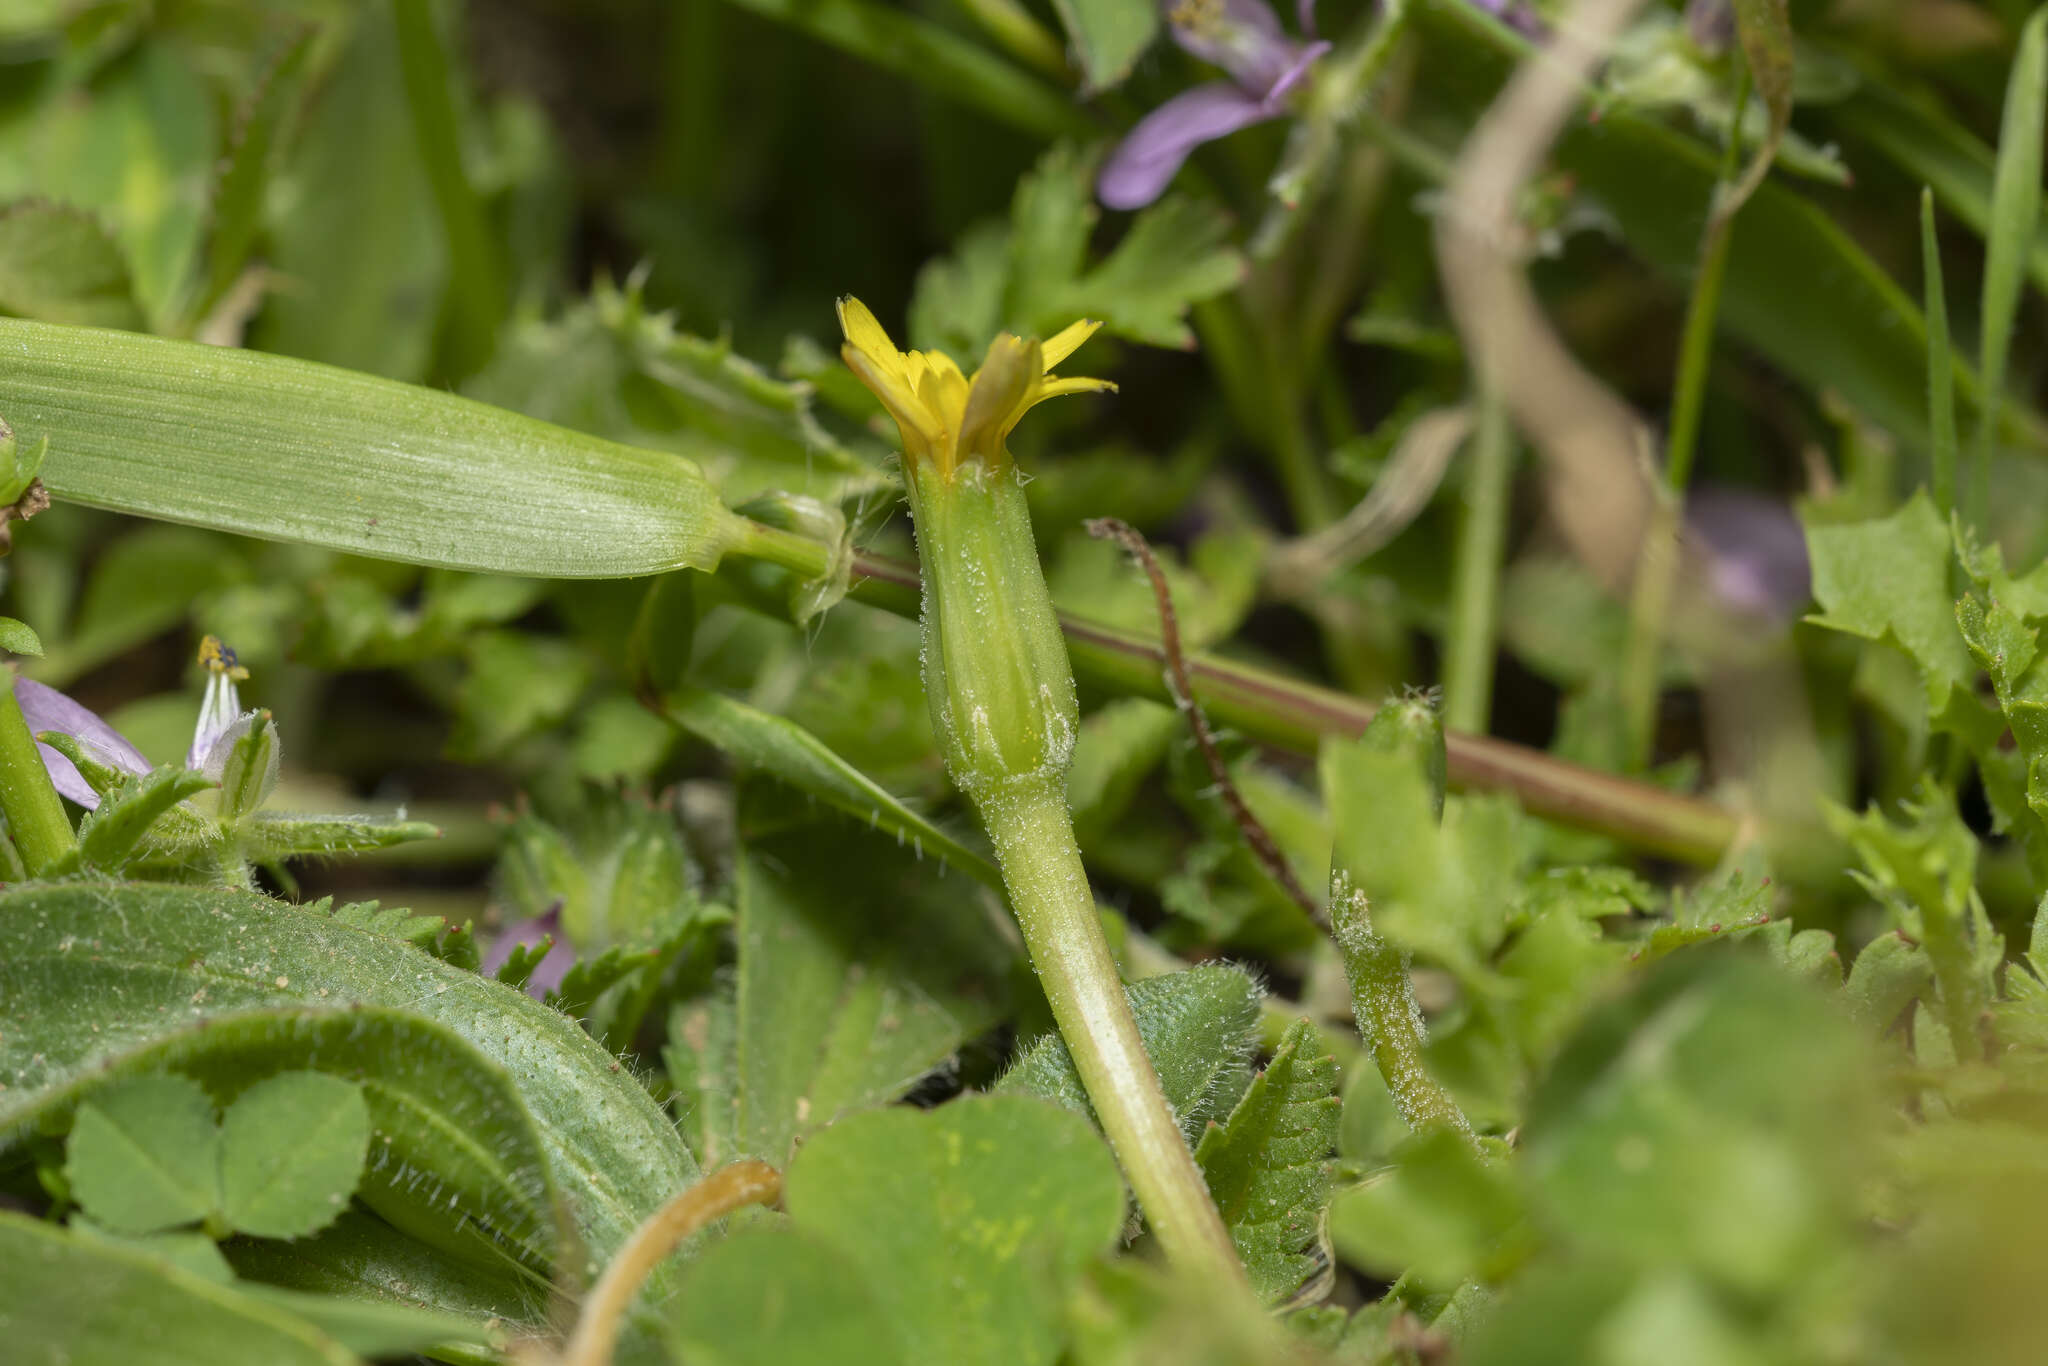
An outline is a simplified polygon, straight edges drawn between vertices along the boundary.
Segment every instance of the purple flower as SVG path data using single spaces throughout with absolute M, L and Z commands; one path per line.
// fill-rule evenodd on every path
M 1712 589 L 1730 607 L 1779 622 L 1790 622 L 1810 601 L 1811 585 L 1804 530 L 1787 505 L 1764 494 L 1731 488 L 1702 487 L 1686 496 L 1686 532 L 1707 552 Z
M 480 970 L 483 975 L 495 976 L 508 962 L 515 948 L 536 946 L 545 938 L 552 944 L 525 983 L 526 994 L 543 1001 L 550 993 L 559 989 L 576 957 L 573 947 L 566 941 L 561 928 L 561 902 L 557 902 L 540 915 L 509 925 L 499 933 L 484 956 Z
M 1231 79 L 1199 85 L 1164 103 L 1141 120 L 1113 151 L 1098 177 L 1097 195 L 1110 209 L 1139 209 L 1159 197 L 1196 146 L 1285 113 L 1286 100 L 1316 60 L 1331 48 L 1329 42 L 1290 40 L 1265 0 L 1168 0 L 1166 14 L 1173 39 L 1188 53 L 1225 71 Z M 1304 33 L 1313 39 L 1313 0 L 1299 0 L 1298 14 Z
M 208 671 L 207 687 L 185 766 L 219 779 L 232 746 L 257 722 L 257 712 L 242 713 L 236 683 L 248 676 L 231 651 L 211 635 L 203 638 L 199 659 Z M 26 678 L 16 678 L 16 696 L 31 734 L 54 732 L 72 736 L 98 763 L 135 776 L 147 775 L 153 767 L 141 752 L 101 717 L 62 692 Z M 54 786 L 59 793 L 89 810 L 98 807 L 99 796 L 71 761 L 39 740 L 38 749 Z
M 18 677 L 14 684 L 16 698 L 32 734 L 54 732 L 73 736 L 93 757 L 113 768 L 136 775 L 147 774 L 152 767 L 136 747 L 98 715 L 62 692 L 34 680 Z M 39 740 L 36 745 L 54 785 L 61 794 L 89 810 L 98 806 L 99 797 L 71 761 Z

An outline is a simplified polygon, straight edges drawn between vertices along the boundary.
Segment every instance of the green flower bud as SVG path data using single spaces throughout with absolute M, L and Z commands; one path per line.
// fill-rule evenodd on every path
M 1011 472 L 966 464 L 947 477 L 929 464 L 909 470 L 924 586 L 922 667 L 936 732 L 954 781 L 980 806 L 1000 803 L 1004 793 L 1022 785 L 1063 787 L 1071 761 L 1079 722 L 1077 698 L 1065 643 L 1039 564 L 1025 496 Z

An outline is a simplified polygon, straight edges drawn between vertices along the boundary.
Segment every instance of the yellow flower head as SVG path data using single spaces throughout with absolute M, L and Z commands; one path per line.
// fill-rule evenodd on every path
M 1048 373 L 1099 329 L 1099 322 L 1078 321 L 1044 342 L 1002 333 L 992 342 L 981 366 L 969 378 L 948 355 L 938 351 L 900 351 L 866 305 L 849 296 L 838 301 L 838 315 L 846 340 L 841 353 L 848 366 L 877 397 L 899 427 L 907 461 L 930 463 L 948 480 L 963 461 L 977 460 L 992 468 L 1006 460 L 1006 438 L 1025 413 L 1040 401 L 1065 394 L 1115 389 L 1115 385 L 1099 378 L 1058 378 Z

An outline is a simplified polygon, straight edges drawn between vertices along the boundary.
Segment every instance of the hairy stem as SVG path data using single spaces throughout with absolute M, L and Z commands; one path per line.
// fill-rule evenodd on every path
M 1166 678 L 1175 707 L 1187 721 L 1220 797 L 1260 865 L 1313 922 L 1327 924 L 1327 916 L 1299 881 L 1283 852 L 1244 800 L 1217 745 L 1203 709 L 1194 696 L 1180 639 L 1177 616 L 1163 571 L 1144 536 L 1130 525 L 1114 518 L 1098 518 L 1085 523 L 1091 536 L 1116 540 L 1136 560 L 1151 582 L 1159 617 Z
M 989 812 L 986 822 L 1030 956 L 1079 1075 L 1142 1210 L 1169 1258 L 1180 1267 L 1218 1280 L 1241 1281 L 1244 1274 L 1234 1246 L 1162 1092 L 1155 1069 L 1144 1048 L 1101 925 L 1060 787 L 1050 782 L 1008 792 L 1000 812 Z
M 1425 1038 L 1423 1020 L 1414 992 L 1407 956 L 1373 930 L 1366 896 L 1341 870 L 1333 880 L 1331 913 L 1353 996 L 1358 1028 L 1402 1118 L 1415 1133 L 1444 1130 L 1471 1137 L 1471 1125 L 1454 1098 L 1429 1071 L 1423 1053 Z

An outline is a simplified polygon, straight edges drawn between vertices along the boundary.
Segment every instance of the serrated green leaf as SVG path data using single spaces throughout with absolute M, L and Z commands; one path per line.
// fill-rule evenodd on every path
M 1210 964 L 1129 983 L 1125 991 L 1143 1043 L 1160 1077 L 1161 1086 L 1192 1147 L 1204 1125 L 1234 1103 L 1247 1081 L 1246 1067 L 1258 1022 L 1261 993 L 1257 984 L 1240 969 Z M 1053 1031 L 1030 1044 L 992 1091 L 996 1094 L 1030 1095 L 1050 1100 L 1092 1119 L 1095 1114 L 1063 1040 Z
M 1846 525 L 1808 525 L 1807 536 L 1815 599 L 1822 610 L 1808 621 L 1872 640 L 1891 636 L 1911 654 L 1924 676 L 1929 714 L 1941 713 L 1952 689 L 1966 684 L 1973 673 L 1969 653 L 1955 623 L 1955 596 L 1948 585 L 1952 555 L 1949 531 L 1923 489 L 1887 517 Z
M 222 1117 L 220 1148 L 221 1213 L 235 1231 L 265 1237 L 290 1239 L 308 1236 L 329 1225 L 346 1205 L 359 1180 L 371 1135 L 370 1116 L 360 1087 L 330 1075 L 306 1070 L 277 1073 L 243 1092 Z
M 655 949 L 614 946 L 600 953 L 579 958 L 564 975 L 561 987 L 547 995 L 546 1004 L 571 1018 L 582 1019 L 605 991 L 655 963 L 658 955 Z
M 703 339 L 679 331 L 671 314 L 649 312 L 634 284 L 623 289 L 601 282 L 590 296 L 550 322 L 525 324 L 508 332 L 497 358 L 464 387 L 468 395 L 600 437 L 672 451 L 698 464 L 730 506 L 776 490 L 806 494 L 832 503 L 892 486 L 880 469 L 832 436 L 811 412 L 811 385 L 776 378 L 733 351 L 729 341 Z
M 1434 815 L 1435 785 L 1410 755 L 1375 751 L 1355 741 L 1326 743 L 1319 766 L 1324 794 L 1336 830 L 1332 866 L 1347 869 L 1355 889 L 1367 897 L 1374 931 L 1398 949 L 1423 954 L 1473 983 L 1491 980 L 1487 960 L 1507 934 L 1524 864 L 1520 814 L 1511 804 L 1484 796 L 1464 795 L 1446 801 L 1441 825 Z
M 1121 83 L 1158 32 L 1160 11 L 1153 0 L 1055 0 L 1055 9 L 1079 58 L 1085 81 L 1085 93 L 1094 93 Z
M 524 991 L 533 974 L 557 944 L 553 935 L 543 934 L 539 940 L 531 944 L 518 944 L 511 949 L 508 957 L 495 975 L 496 980 L 517 990 Z
M 1191 348 L 1194 338 L 1184 319 L 1191 306 L 1234 287 L 1244 271 L 1241 255 L 1229 244 L 1230 221 L 1210 204 L 1175 195 L 1140 212 L 1109 257 L 1090 269 L 1087 262 L 1089 240 L 1099 214 L 1093 202 L 1093 162 L 1069 143 L 1053 147 L 1017 185 L 1006 233 L 1000 225 L 980 224 L 963 237 L 954 258 L 934 260 L 922 273 L 910 309 L 913 342 L 977 358 L 998 329 L 1043 337 L 1081 317 L 1099 319 L 1111 333 L 1148 345 Z
M 75 1197 L 90 1219 L 117 1233 L 139 1235 L 197 1222 L 213 1212 L 219 1201 L 219 1138 L 213 1102 L 197 1083 L 181 1076 L 137 1077 L 104 1089 L 79 1109 L 67 1146 L 66 1174 Z
M 1102 319 L 1108 332 L 1149 345 L 1191 350 L 1195 336 L 1184 319 L 1191 306 L 1232 289 L 1246 272 L 1243 258 L 1230 244 L 1231 221 L 1211 202 L 1174 194 L 1140 213 L 1110 256 L 1057 297 L 1070 313 Z
M 275 355 L 15 320 L 0 320 L 0 341 L 16 359 L 0 375 L 0 411 L 22 439 L 51 441 L 42 476 L 55 497 L 140 515 L 413 563 L 550 577 L 616 577 L 716 565 L 738 527 L 697 467 L 677 456 L 625 447 L 451 395 Z
M 794 1139 L 853 1110 L 893 1100 L 998 1018 L 1014 951 L 990 916 L 999 912 L 965 884 L 935 884 L 917 860 L 891 842 L 842 824 L 808 826 L 748 841 L 737 867 L 737 1133 L 742 1152 L 781 1162 Z
M 1304 1019 L 1291 1026 L 1266 1068 L 1256 1076 L 1226 1121 L 1207 1130 L 1194 1153 L 1256 1291 L 1268 1304 L 1287 1300 L 1330 1263 L 1328 1251 L 1320 1246 L 1322 1217 L 1331 1193 L 1340 1109 L 1335 1060 L 1322 1049 L 1315 1025 Z
M 139 327 L 142 317 L 134 299 L 127 264 L 118 245 L 90 213 L 40 201 L 19 201 L 0 207 L 0 310 L 46 322 L 124 328 Z
M 1894 931 L 1874 938 L 1856 957 L 1844 989 L 1846 1005 L 1865 1028 L 1875 1033 L 1890 1029 L 1914 1000 L 1921 997 L 1934 986 L 1934 969 L 1923 947 Z
M 928 851 L 943 862 L 992 888 L 1001 888 L 1000 874 L 991 861 L 922 816 L 839 756 L 815 736 L 793 722 L 712 691 L 691 688 L 669 696 L 663 703 L 664 713 L 682 727 L 735 759 L 902 841 L 909 840 L 921 854 Z
M 100 805 L 81 822 L 77 852 L 78 865 L 87 869 L 111 872 L 121 871 L 142 846 L 156 824 L 187 798 L 216 786 L 205 774 L 176 767 L 165 767 L 129 781 L 103 795 Z
M 357 1357 L 302 1318 L 178 1268 L 148 1253 L 85 1239 L 13 1212 L 0 1211 L 0 1283 L 6 1286 L 8 1354 L 26 1363 L 117 1363 L 137 1360 L 138 1344 L 147 1344 L 147 1359 L 165 1366 L 360 1366 Z
M 911 1361 L 985 1362 L 990 1366 L 1050 1366 L 1062 1346 L 1061 1305 L 1088 1261 L 1112 1246 L 1124 1222 L 1124 1187 L 1108 1149 L 1083 1118 L 1032 1098 L 975 1096 L 927 1112 L 893 1107 L 853 1116 L 810 1137 L 789 1166 L 784 1200 L 796 1227 L 821 1237 L 858 1264 Z
M 1995 998 L 1996 977 L 2003 959 L 2004 940 L 1993 931 L 1974 889 L 1980 845 L 1958 815 L 1953 795 L 1925 783 L 1915 801 L 1906 804 L 1896 822 L 1874 807 L 1857 816 L 1830 804 L 1822 809 L 1830 828 L 1855 851 L 1867 874 L 1866 886 L 1887 900 L 1907 931 L 1924 944 L 1941 989 L 1942 1016 L 1960 1057 L 1978 1057 L 1978 1022 Z
M 671 1311 L 670 1340 L 680 1360 L 718 1362 L 722 1366 L 775 1366 L 798 1362 L 830 1362 L 853 1366 L 901 1366 L 909 1361 L 874 1293 L 864 1282 L 863 1263 L 840 1252 L 828 1241 L 799 1227 L 764 1228 L 747 1228 L 713 1246 L 692 1264 Z

